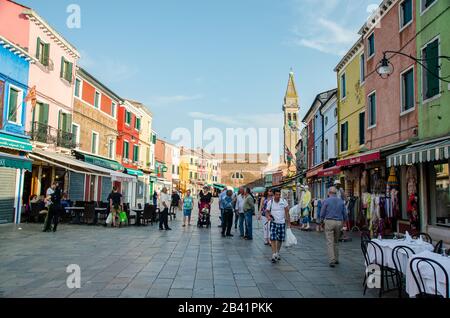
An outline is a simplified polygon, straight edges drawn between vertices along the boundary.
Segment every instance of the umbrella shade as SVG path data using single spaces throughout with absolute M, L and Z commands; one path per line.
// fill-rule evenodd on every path
M 252 190 L 254 194 L 255 193 L 264 193 L 266 189 L 263 187 L 257 187 Z

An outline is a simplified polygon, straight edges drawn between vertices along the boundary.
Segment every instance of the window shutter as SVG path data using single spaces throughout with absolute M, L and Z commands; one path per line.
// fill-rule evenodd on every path
M 40 123 L 44 125 L 48 125 L 49 108 L 49 104 L 40 104 L 41 106 L 39 110 L 39 123 Z
M 365 113 L 360 113 L 359 118 L 359 139 L 360 145 L 366 144 L 365 143 Z
M 49 64 L 49 58 L 50 48 L 50 44 L 46 44 L 44 45 L 43 60 L 43 65 L 48 66 Z
M 39 36 L 37 39 L 37 40 L 36 58 L 39 59 L 40 59 L 40 54 L 41 40 Z
M 427 98 L 429 98 L 439 94 L 439 80 L 437 76 L 439 75 L 439 62 L 438 55 L 439 43 L 437 39 L 436 41 L 428 45 L 426 49 L 427 66 L 428 70 L 427 73 Z
M 60 78 L 64 78 L 64 69 L 65 59 L 63 55 L 61 58 L 61 67 L 60 74 Z
M 19 105 L 17 104 L 18 100 L 19 93 L 17 90 L 10 88 L 9 91 L 9 96 L 8 115 L 8 120 L 15 122 L 17 119 L 17 112 Z
M 64 119 L 65 119 L 64 128 L 63 127 L 64 132 L 69 133 L 71 132 L 72 120 L 72 114 L 70 114 L 66 113 Z
M 72 83 L 73 71 L 73 63 L 69 63 L 69 67 L 67 77 L 67 81 L 68 79 L 69 83 Z

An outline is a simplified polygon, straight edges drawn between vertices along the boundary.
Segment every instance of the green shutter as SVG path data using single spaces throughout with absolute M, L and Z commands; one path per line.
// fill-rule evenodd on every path
M 365 113 L 360 113 L 359 118 L 359 139 L 360 145 L 366 144 L 365 143 Z
M 414 77 L 413 70 L 409 70 L 404 76 L 405 97 L 404 105 L 404 109 L 405 111 L 414 107 Z
M 64 69 L 65 59 L 63 55 L 61 58 L 61 67 L 60 74 L 60 78 L 64 78 Z
M 49 64 L 50 45 L 51 44 L 44 44 L 43 61 L 43 65 L 48 66 Z
M 44 125 L 48 125 L 49 108 L 49 104 L 41 104 L 41 107 L 39 111 L 39 123 L 43 124 Z
M 439 77 L 438 79 L 439 71 L 439 41 L 437 40 L 429 44 L 426 48 L 427 72 L 427 98 L 429 98 L 439 94 Z
M 69 61 L 69 67 L 67 76 L 66 80 L 67 79 L 69 83 L 72 83 L 73 71 L 73 63 L 70 63 Z
M 36 57 L 39 61 L 40 57 L 40 54 L 41 40 L 39 36 L 37 39 L 37 42 Z
M 156 144 L 157 140 L 157 137 L 155 133 L 152 138 L 153 138 L 153 144 Z
M 66 129 L 64 131 L 68 133 L 72 132 L 71 131 L 72 123 L 72 114 L 66 114 L 66 125 L 65 123 Z

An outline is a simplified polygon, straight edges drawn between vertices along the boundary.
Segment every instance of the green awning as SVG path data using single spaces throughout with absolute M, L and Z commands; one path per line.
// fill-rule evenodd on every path
M 0 133 L 0 147 L 3 147 L 11 149 L 16 150 L 27 152 L 32 152 L 32 146 L 29 140 L 25 138 L 21 138 L 17 136 L 15 136 L 3 133 Z
M 421 142 L 413 145 L 399 152 L 394 154 L 387 157 L 386 161 L 388 167 L 403 166 L 416 164 L 421 163 L 431 162 L 450 159 L 450 138 L 446 139 L 442 139 L 425 142 Z
M 124 167 L 119 163 L 113 160 L 110 160 L 90 155 L 84 154 L 83 154 L 85 162 L 101 167 L 109 169 L 116 171 L 123 171 Z
M 19 169 L 24 169 L 30 171 L 32 171 L 32 162 L 30 159 L 23 157 L 10 155 L 2 153 L 0 153 L 0 167 L 5 167 Z
M 222 184 L 213 184 L 213 187 L 217 189 L 222 190 L 226 188 L 226 186 Z
M 144 173 L 143 172 L 139 170 L 131 169 L 127 168 L 126 171 L 127 174 L 135 176 L 144 176 Z

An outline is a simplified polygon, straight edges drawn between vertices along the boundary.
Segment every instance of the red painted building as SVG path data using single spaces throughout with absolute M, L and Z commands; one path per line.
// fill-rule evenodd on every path
M 117 159 L 125 168 L 129 169 L 138 170 L 140 166 L 139 159 L 139 150 L 140 152 L 139 138 L 141 126 L 141 119 L 140 112 L 134 106 L 127 102 L 126 102 L 118 107 L 118 131 L 119 135 L 117 139 L 117 144 L 116 149 Z
M 406 1 L 384 1 L 380 6 L 381 17 L 379 23 L 371 27 L 365 26 L 360 32 L 364 39 L 366 70 L 365 88 L 366 94 L 366 147 L 370 150 L 374 150 L 408 141 L 417 136 L 418 121 L 416 104 L 417 100 L 417 66 L 414 60 L 399 54 L 386 54 L 393 66 L 393 72 L 387 79 L 382 79 L 377 73 L 376 69 L 383 57 L 383 51 L 400 51 L 406 55 L 416 56 L 416 43 L 415 39 L 416 31 L 416 0 L 412 0 L 410 7 L 405 8 Z M 413 90 L 410 93 L 404 90 Z

